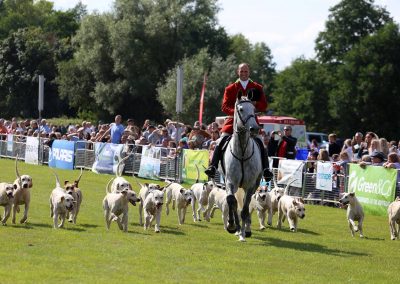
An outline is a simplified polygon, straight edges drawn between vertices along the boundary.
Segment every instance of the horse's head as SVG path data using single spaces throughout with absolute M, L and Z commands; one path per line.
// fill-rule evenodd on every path
M 249 131 L 251 135 L 257 135 L 259 130 L 259 126 L 256 120 L 255 115 L 255 107 L 252 102 L 246 97 L 242 96 L 242 92 L 238 92 L 236 103 L 235 102 L 234 127 L 235 131 L 241 132 L 244 131 Z

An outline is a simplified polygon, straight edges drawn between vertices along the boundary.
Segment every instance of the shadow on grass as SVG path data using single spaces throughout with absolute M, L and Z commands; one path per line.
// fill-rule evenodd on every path
M 185 235 L 185 233 L 181 231 L 179 231 L 179 229 L 175 227 L 163 226 L 161 226 L 161 232 L 165 234 L 180 235 Z
M 12 224 L 13 229 L 14 228 L 23 229 L 34 229 L 35 227 L 44 228 L 52 228 L 52 224 L 34 223 L 32 223 L 28 222 L 30 223 L 20 224 Z
M 83 228 L 75 227 L 68 227 L 64 225 L 64 228 L 62 228 L 69 231 L 73 231 L 82 232 L 87 231 Z
M 265 242 L 261 245 L 268 246 L 273 246 L 283 248 L 291 249 L 301 251 L 320 253 L 329 255 L 340 256 L 369 256 L 369 254 L 361 252 L 349 251 L 340 250 L 336 249 L 331 249 L 325 246 L 320 244 L 310 243 L 303 243 L 290 241 L 267 237 L 257 237 L 253 238 Z
M 184 225 L 186 225 L 195 227 L 204 228 L 208 228 L 208 227 L 207 223 L 203 223 L 205 222 L 201 223 L 197 222 L 198 223 L 189 223 Z
M 77 224 L 80 226 L 86 228 L 98 228 L 99 226 L 100 225 L 88 224 Z
M 367 237 L 365 235 L 364 238 L 368 240 L 381 241 L 385 241 L 385 239 L 383 238 Z

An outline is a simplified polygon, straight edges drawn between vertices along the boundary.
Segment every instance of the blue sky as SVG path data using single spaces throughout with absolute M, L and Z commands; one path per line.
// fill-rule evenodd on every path
M 324 24 L 328 17 L 329 13 L 329 8 L 340 2 L 340 0 L 283 0 L 279 1 L 275 0 L 218 0 L 221 10 L 218 15 L 219 24 L 225 28 L 229 35 L 241 33 L 253 43 L 260 42 L 265 42 L 271 49 L 274 60 L 277 64 L 277 70 L 281 70 L 289 65 L 295 59 L 302 55 L 308 58 L 314 57 L 314 42 L 319 32 L 324 29 Z M 400 0 L 375 0 L 375 4 L 386 7 L 397 23 L 400 23 Z M 113 0 L 81 0 L 91 12 L 96 10 L 100 12 L 109 11 L 112 6 Z M 53 0 L 56 9 L 66 9 L 71 8 L 80 0 Z

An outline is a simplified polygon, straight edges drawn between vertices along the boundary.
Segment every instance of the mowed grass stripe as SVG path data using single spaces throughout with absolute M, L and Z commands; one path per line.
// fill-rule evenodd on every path
M 83 194 L 83 201 L 76 225 L 66 223 L 64 229 L 53 230 L 49 206 L 49 195 L 55 184 L 54 174 L 47 166 L 36 166 L 19 162 L 20 174 L 31 174 L 34 185 L 31 191 L 31 204 L 27 224 L 12 225 L 9 218 L 8 225 L 0 228 L 2 268 L 0 272 L 0 283 L 109 283 L 224 283 L 296 283 L 315 282 L 338 283 L 348 282 L 361 283 L 391 283 L 399 280 L 398 270 L 400 242 L 390 240 L 387 217 L 367 215 L 364 224 L 365 239 L 352 238 L 347 225 L 345 210 L 320 206 L 306 205 L 306 218 L 299 221 L 298 233 L 289 232 L 286 221 L 281 231 L 276 229 L 276 215 L 273 220 L 273 228 L 269 227 L 264 231 L 259 231 L 256 213 L 252 217 L 253 236 L 244 243 L 238 242 L 236 237 L 225 232 L 219 210 L 210 222 L 193 222 L 191 208 L 187 212 L 185 225 L 179 226 L 176 211 L 171 210 L 170 216 L 166 216 L 164 205 L 161 221 L 161 234 L 156 234 L 153 230 L 145 231 L 138 224 L 138 208 L 130 205 L 128 233 L 120 232 L 116 223 L 112 223 L 110 231 L 106 231 L 102 208 L 102 201 L 105 195 L 105 187 L 112 175 L 98 175 L 88 171 L 84 172 L 80 184 Z M 15 177 L 14 160 L 0 159 L 0 181 L 13 181 Z M 61 181 L 74 180 L 79 176 L 79 170 L 69 171 L 56 169 Z M 127 177 L 138 194 L 139 189 L 133 177 Z M 22 212 L 17 215 L 17 223 L 22 216 Z

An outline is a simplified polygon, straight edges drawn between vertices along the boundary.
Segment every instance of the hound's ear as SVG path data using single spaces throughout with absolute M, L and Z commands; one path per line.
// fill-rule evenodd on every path
M 145 183 L 144 185 L 148 188 L 149 187 L 149 183 Z
M 13 186 L 14 190 L 18 188 L 18 185 L 17 184 L 13 184 Z
M 299 200 L 299 202 L 304 204 L 305 203 L 303 199 L 301 198 L 297 199 Z
M 64 202 L 65 198 L 63 195 L 60 199 L 61 202 Z
M 355 195 L 354 191 L 353 193 L 352 191 L 349 195 L 352 197 L 356 196 Z
M 80 187 L 78 186 L 79 182 L 80 181 L 76 180 L 74 182 L 75 187 Z
M 163 191 L 165 190 L 165 187 L 159 187 L 158 190 Z
M 180 189 L 180 193 L 183 194 L 184 194 L 184 190 L 182 189 Z
M 64 182 L 64 186 L 65 185 L 70 182 L 67 180 L 65 180 Z
M 29 188 L 32 188 L 33 185 L 32 180 L 29 184 Z
M 292 203 L 294 203 L 292 204 L 296 206 L 298 204 L 295 199 L 294 199 Z

